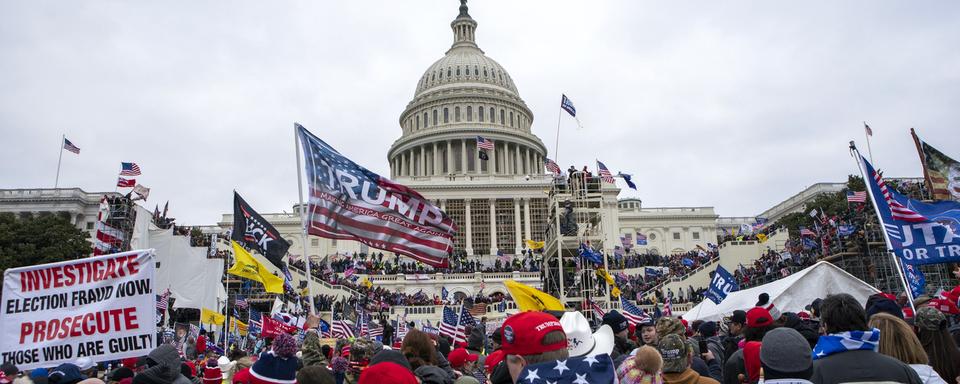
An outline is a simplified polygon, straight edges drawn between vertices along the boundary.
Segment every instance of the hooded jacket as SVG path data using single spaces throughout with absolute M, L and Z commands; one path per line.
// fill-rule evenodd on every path
M 414 371 L 415 375 L 420 379 L 422 384 L 453 384 L 453 378 L 446 371 L 436 366 L 426 365 L 418 368 Z
M 135 383 L 164 384 L 192 384 L 188 378 L 181 374 L 179 354 L 175 348 L 168 344 L 164 344 L 150 352 L 147 357 L 155 363 L 155 364 L 137 374 L 134 380 Z
M 665 384 L 719 384 L 719 382 L 709 377 L 702 376 L 688 367 L 685 371 L 677 373 L 663 373 L 663 380 Z

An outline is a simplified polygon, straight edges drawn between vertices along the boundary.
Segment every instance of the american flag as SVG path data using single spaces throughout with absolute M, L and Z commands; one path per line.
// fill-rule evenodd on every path
M 94 255 L 101 255 L 108 254 L 121 247 L 126 237 L 124 232 L 108 225 L 103 222 L 99 221 L 95 223 L 96 233 L 96 238 L 94 242 Z
M 122 162 L 121 167 L 120 176 L 136 176 L 141 175 L 141 171 L 139 166 L 135 163 Z
M 118 187 L 134 187 L 136 184 L 136 179 L 127 179 L 122 177 L 118 177 L 117 186 Z
M 552 160 L 548 158 L 545 158 L 545 166 L 548 171 L 554 174 L 559 176 L 560 175 L 562 171 L 558 164 L 557 164 Z
M 494 145 L 493 140 L 483 138 L 482 136 L 477 136 L 477 148 L 479 149 L 492 150 L 494 149 Z
M 442 320 L 439 329 L 440 335 L 444 335 L 456 340 L 458 335 L 463 335 L 463 329 L 459 325 L 456 313 L 448 307 L 444 307 Z
M 631 303 L 623 296 L 621 296 L 621 309 L 623 310 L 623 314 L 627 319 L 630 324 L 636 326 L 636 325 L 650 320 L 649 316 L 645 312 L 635 305 Z
M 594 356 L 574 357 L 564 360 L 555 360 L 534 364 L 526 365 L 519 374 L 517 383 L 530 384 L 561 383 L 586 384 L 593 383 L 614 383 L 616 378 L 616 368 L 613 361 L 607 353 Z
M 405 316 L 398 321 L 397 320 L 396 331 L 396 335 L 395 340 L 401 340 L 405 337 L 408 332 L 406 317 Z
M 592 310 L 597 318 L 599 319 L 603 317 L 605 315 L 605 311 L 595 302 L 591 301 L 588 300 L 589 305 Z
M 800 235 L 803 236 L 811 236 L 815 237 L 816 235 L 816 233 L 804 227 L 800 227 Z
M 868 124 L 864 122 L 864 127 L 865 131 L 868 136 L 872 136 L 873 133 L 871 128 Z
M 355 336 L 354 334 L 353 327 L 345 320 L 333 320 L 331 326 L 331 333 L 332 337 L 337 338 L 351 338 Z
M 854 191 L 848 191 L 846 196 L 847 198 L 847 203 L 851 202 L 864 203 L 866 199 L 866 192 L 864 191 L 852 192 Z
M 262 316 L 260 312 L 253 309 L 249 309 L 248 318 L 249 332 L 259 334 L 262 327 L 262 320 L 261 316 Z
M 241 309 L 244 309 L 248 308 L 248 303 L 242 295 L 238 295 L 235 300 L 235 306 Z
M 604 182 L 611 183 L 615 183 L 614 179 L 611 173 L 607 167 L 601 162 L 597 160 L 597 165 L 599 170 L 599 174 L 601 178 Z
M 450 266 L 448 256 L 453 250 L 453 235 L 458 230 L 452 219 L 416 191 L 385 178 L 358 165 L 297 124 L 297 128 L 305 157 L 306 173 L 310 188 L 308 233 L 320 237 L 358 241 L 370 247 L 387 250 L 410 257 L 434 267 L 442 268 Z
M 864 158 L 861 156 L 863 163 L 873 179 L 874 187 L 879 187 L 880 193 L 886 202 L 890 210 L 892 219 L 909 222 L 923 222 L 928 220 L 924 216 L 905 206 L 893 198 L 885 183 L 880 172 L 873 169 L 872 165 Z
M 669 296 L 670 295 L 665 295 L 664 309 L 663 310 L 662 315 L 668 317 L 672 316 L 672 307 L 671 300 Z
M 157 301 L 156 305 L 157 309 L 161 310 L 165 310 L 168 308 L 169 302 L 169 297 L 171 293 L 169 289 L 166 289 L 163 294 L 159 295 L 157 295 Z
M 63 148 L 73 153 L 78 154 L 80 153 L 80 148 L 76 146 L 70 141 L 68 139 L 64 138 Z

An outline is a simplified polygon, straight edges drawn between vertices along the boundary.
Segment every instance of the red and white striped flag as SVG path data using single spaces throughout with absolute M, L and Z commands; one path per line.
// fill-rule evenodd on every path
M 864 203 L 866 200 L 866 192 L 864 191 L 852 192 L 854 191 L 848 191 L 847 196 L 847 203 L 851 202 Z
M 663 316 L 667 316 L 668 317 L 672 316 L 672 306 L 670 297 L 666 294 L 665 297 L 664 309 L 662 312 Z
M 892 197 L 886 185 L 883 181 L 880 171 L 874 170 L 872 173 L 873 181 L 879 188 L 891 212 L 891 215 L 894 220 L 898 220 L 910 222 L 923 222 L 928 220 L 924 216 L 903 205 Z
M 136 179 L 126 179 L 122 177 L 118 177 L 117 186 L 118 187 L 126 188 L 127 187 L 134 187 L 136 184 Z
M 78 154 L 80 153 L 80 148 L 76 146 L 71 142 L 68 139 L 64 138 L 63 148 L 73 153 Z
M 604 182 L 611 183 L 615 183 L 615 181 L 612 174 L 606 166 L 601 162 L 597 161 L 599 171 L 599 175 Z
M 156 304 L 157 309 L 161 310 L 165 310 L 168 308 L 169 302 L 169 297 L 171 293 L 169 289 L 167 289 L 163 294 L 159 295 L 158 294 L 157 306 Z
M 552 160 L 548 158 L 545 158 L 545 166 L 547 170 L 555 175 L 559 176 L 561 173 L 561 168 Z
M 477 136 L 477 148 L 480 149 L 488 150 L 492 150 L 494 149 L 494 145 L 493 140 L 487 139 L 481 136 Z

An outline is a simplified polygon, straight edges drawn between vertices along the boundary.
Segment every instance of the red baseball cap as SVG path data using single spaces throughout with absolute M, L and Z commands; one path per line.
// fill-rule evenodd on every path
M 501 348 L 505 354 L 516 355 L 535 355 L 547 352 L 567 348 L 566 336 L 554 344 L 544 345 L 542 343 L 544 336 L 553 331 L 563 332 L 562 326 L 556 317 L 547 313 L 534 311 L 528 311 L 513 315 L 504 322 L 502 330 L 502 344 Z
M 760 307 L 755 307 L 746 312 L 746 326 L 749 328 L 754 328 L 768 326 L 772 325 L 773 321 L 772 317 L 770 313 L 767 309 Z
M 358 384 L 388 383 L 405 384 L 419 384 L 416 376 L 408 369 L 396 363 L 384 361 L 369 367 L 363 370 L 358 380 Z
M 466 349 L 462 348 L 457 348 L 450 352 L 447 358 L 452 367 L 456 369 L 462 367 L 466 362 L 470 362 L 477 361 L 480 356 L 475 354 L 470 354 Z
M 505 355 L 502 350 L 497 350 L 487 356 L 484 363 L 486 372 L 488 375 L 492 373 L 494 369 L 503 359 Z

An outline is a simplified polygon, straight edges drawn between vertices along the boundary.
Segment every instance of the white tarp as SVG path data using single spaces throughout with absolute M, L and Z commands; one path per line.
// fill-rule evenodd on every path
M 66 362 L 74 362 L 81 357 L 87 357 L 96 362 L 142 356 L 153 349 L 156 331 L 156 298 L 153 288 L 155 268 L 152 250 L 139 250 L 54 263 L 7 269 L 4 273 L 2 300 L 4 304 L 0 324 L 0 355 L 3 361 L 12 363 L 22 370 L 54 366 Z
M 821 261 L 814 265 L 777 281 L 744 290 L 729 293 L 719 305 L 709 300 L 705 300 L 685 313 L 682 318 L 690 322 L 698 319 L 712 321 L 720 320 L 724 316 L 728 316 L 735 310 L 748 310 L 756 305 L 759 295 L 764 292 L 768 293 L 773 304 L 782 312 L 800 312 L 816 298 L 825 298 L 828 294 L 849 293 L 863 304 L 870 295 L 880 291 L 829 262 Z
M 166 289 L 170 289 L 172 298 L 175 298 L 174 308 L 191 308 L 200 309 L 205 307 L 215 311 L 222 309 L 227 297 L 222 281 L 224 270 L 224 259 L 207 259 L 207 247 L 190 247 L 188 236 L 174 236 L 171 229 L 150 231 L 150 246 L 156 250 L 158 265 L 156 291 L 162 294 Z
M 159 229 L 152 223 L 153 213 L 140 205 L 134 204 L 136 215 L 130 245 L 131 249 L 149 249 L 149 231 Z

